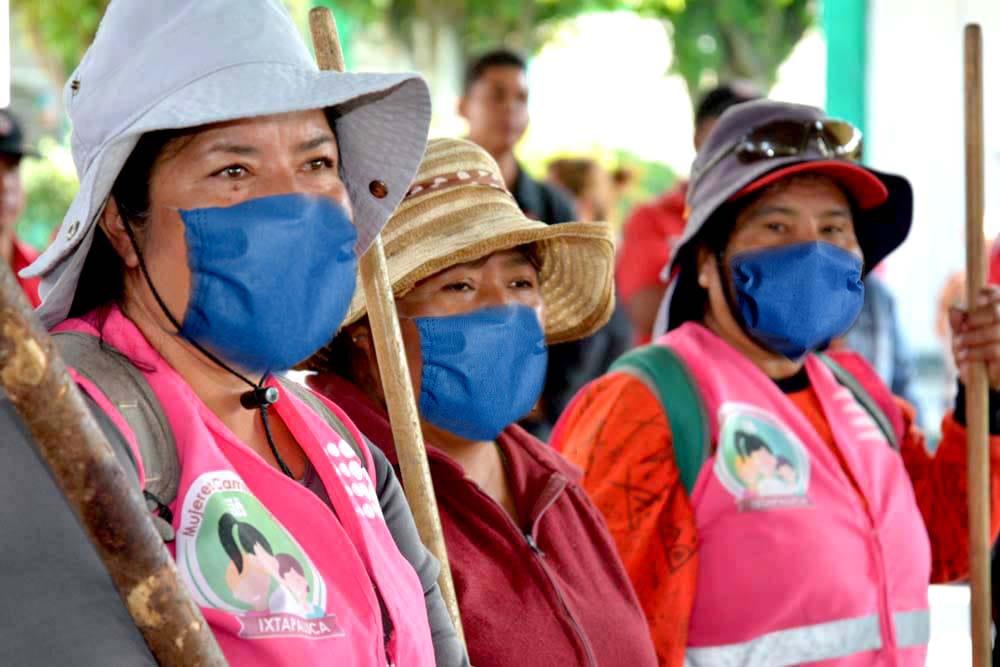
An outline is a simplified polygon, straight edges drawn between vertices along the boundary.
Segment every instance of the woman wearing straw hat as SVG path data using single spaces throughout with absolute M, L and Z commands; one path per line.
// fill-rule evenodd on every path
M 409 185 L 424 148 L 430 112 L 427 86 L 414 75 L 320 73 L 279 1 L 247 0 L 238 7 L 224 0 L 174 0 L 168 3 L 118 0 L 110 4 L 94 41 L 67 87 L 73 150 L 82 185 L 54 242 L 28 271 L 42 278 L 40 318 L 51 327 L 93 408 L 110 420 L 109 439 L 119 444 L 124 466 L 138 476 L 192 598 L 199 604 L 229 662 L 235 665 L 467 665 L 436 586 L 438 566 L 422 547 L 393 471 L 336 407 L 273 377 L 313 354 L 340 324 L 354 290 L 357 256 L 377 234 Z
M 655 660 L 645 621 L 603 522 L 577 484 L 577 471 L 515 423 L 537 403 L 545 376 L 546 344 L 584 337 L 605 323 L 612 309 L 612 244 L 604 224 L 568 223 L 552 227 L 526 219 L 505 189 L 497 164 L 484 150 L 466 140 L 432 139 L 413 185 L 383 232 L 389 273 L 397 305 L 439 507 L 471 661 L 477 666 L 654 665 Z M 396 461 L 363 295 L 357 291 L 341 334 L 309 363 L 319 374 L 309 378 L 311 385 L 344 407 L 364 433 Z
M 762 100 L 734 106 L 722 116 L 696 158 L 687 197 L 690 215 L 672 260 L 673 280 L 667 299 L 668 333 L 654 344 L 620 358 L 613 370 L 580 393 L 555 430 L 554 444 L 585 468 L 584 483 L 608 520 L 648 616 L 662 665 L 924 665 L 929 631 L 927 584 L 962 579 L 968 571 L 967 492 L 963 389 L 954 412 L 943 420 L 941 445 L 931 454 L 914 422 L 914 409 L 895 397 L 860 356 L 841 352 L 817 353 L 851 326 L 863 303 L 863 275 L 903 242 L 911 226 L 912 192 L 906 179 L 860 166 L 861 133 L 811 107 Z M 953 349 L 964 376 L 970 360 L 986 361 L 994 390 L 1000 389 L 1000 288 L 987 288 L 970 312 L 952 311 L 951 325 L 960 335 Z M 991 402 L 993 489 L 1000 487 L 1000 405 L 995 390 Z M 1000 507 L 993 496 L 993 535 L 1000 525 Z

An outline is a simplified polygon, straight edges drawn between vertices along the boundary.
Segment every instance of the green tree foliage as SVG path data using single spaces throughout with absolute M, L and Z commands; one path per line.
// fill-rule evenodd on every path
M 362 21 L 385 21 L 399 40 L 413 48 L 417 23 L 424 23 L 432 31 L 445 25 L 455 30 L 464 56 L 468 56 L 500 44 L 533 52 L 544 43 L 546 33 L 557 21 L 591 11 L 629 9 L 665 22 L 673 39 L 673 70 L 682 76 L 692 93 L 723 80 L 746 79 L 768 88 L 774 83 L 778 68 L 816 19 L 818 0 L 431 0 L 309 0 L 291 0 L 295 2 L 327 6 L 339 13 L 348 12 Z
M 412 48 L 419 23 L 425 26 L 432 32 L 445 28 L 454 30 L 464 55 L 470 55 L 502 43 L 532 53 L 542 44 L 545 30 L 558 20 L 572 17 L 584 12 L 621 8 L 621 3 L 611 0 L 347 0 L 335 2 L 331 0 L 312 0 L 311 4 L 329 7 L 339 14 L 345 11 L 363 22 L 385 21 L 397 38 Z
M 778 68 L 796 46 L 803 34 L 816 21 L 817 9 L 815 0 L 637 0 L 634 8 L 644 14 L 664 19 L 669 22 L 674 54 L 672 69 L 681 75 L 692 93 L 721 81 L 746 78 L 768 88 L 775 82 Z
M 25 37 L 31 41 L 31 46 L 54 76 L 54 80 L 63 81 L 72 72 L 95 35 L 108 0 L 12 0 L 11 5 L 15 28 L 14 39 Z
M 46 247 L 54 230 L 60 223 L 78 189 L 78 184 L 69 149 L 46 137 L 40 144 L 41 159 L 27 158 L 21 162 L 21 175 L 27 198 L 26 207 L 18 222 L 17 233 L 21 239 L 38 248 Z

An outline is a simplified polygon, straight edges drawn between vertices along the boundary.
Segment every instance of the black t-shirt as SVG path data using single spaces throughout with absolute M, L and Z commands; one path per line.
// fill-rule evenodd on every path
M 577 217 L 574 205 L 568 195 L 550 184 L 534 180 L 518 165 L 517 177 L 511 191 L 518 205 L 528 218 L 551 224 L 574 221 Z

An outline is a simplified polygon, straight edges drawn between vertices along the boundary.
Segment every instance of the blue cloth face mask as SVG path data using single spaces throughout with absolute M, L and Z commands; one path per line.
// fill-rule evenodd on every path
M 791 359 L 799 359 L 809 352 L 819 349 L 847 331 L 859 315 L 864 299 L 861 259 L 853 253 L 826 242 L 808 242 L 740 253 L 730 260 L 735 297 L 735 314 L 752 338 L 767 348 Z
M 423 365 L 419 405 L 421 416 L 429 423 L 472 441 L 494 440 L 505 428 L 530 412 L 542 392 L 546 374 L 547 350 L 544 332 L 534 309 L 521 304 L 486 308 L 457 316 L 413 318 L 420 335 Z
M 357 258 L 355 253 L 356 231 L 343 207 L 326 197 L 293 193 L 253 199 L 231 207 L 180 210 L 185 225 L 192 290 L 179 334 L 245 370 L 263 373 L 286 370 L 309 356 L 331 339 L 344 319 L 355 287 Z

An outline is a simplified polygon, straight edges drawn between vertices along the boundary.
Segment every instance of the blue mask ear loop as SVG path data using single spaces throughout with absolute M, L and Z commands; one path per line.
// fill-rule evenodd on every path
M 268 374 L 264 374 L 259 381 L 255 383 L 210 352 L 197 342 L 181 334 L 182 326 L 169 309 L 158 292 L 153 283 L 129 222 L 123 215 L 122 220 L 128 237 L 137 257 L 141 272 L 159 307 L 177 331 L 177 335 L 182 336 L 200 352 L 221 368 L 238 378 L 250 386 L 251 390 L 240 395 L 241 406 L 248 410 L 259 409 L 269 447 L 283 474 L 294 480 L 294 475 L 283 460 L 277 449 L 269 423 L 268 407 L 279 400 L 281 394 L 276 388 L 263 386 Z

